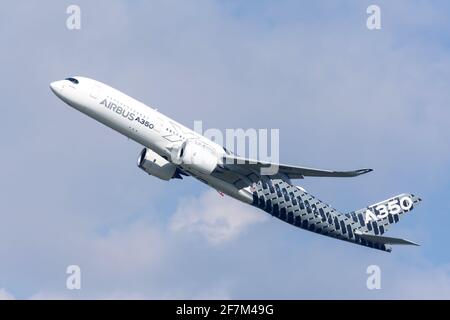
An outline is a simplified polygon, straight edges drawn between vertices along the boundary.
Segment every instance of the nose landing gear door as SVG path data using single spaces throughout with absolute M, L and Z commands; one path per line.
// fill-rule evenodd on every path
M 90 96 L 90 97 L 94 99 L 98 99 L 99 96 L 101 92 L 102 88 L 100 85 L 94 84 L 91 89 Z

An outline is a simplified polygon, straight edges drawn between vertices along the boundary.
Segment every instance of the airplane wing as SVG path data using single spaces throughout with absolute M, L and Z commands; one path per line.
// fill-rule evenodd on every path
M 348 171 L 339 171 L 313 168 L 271 163 L 227 155 L 223 159 L 223 168 L 230 170 L 237 170 L 244 174 L 257 174 L 271 176 L 279 174 L 285 175 L 291 179 L 301 179 L 307 176 L 322 177 L 353 177 L 373 171 L 372 169 L 363 169 Z

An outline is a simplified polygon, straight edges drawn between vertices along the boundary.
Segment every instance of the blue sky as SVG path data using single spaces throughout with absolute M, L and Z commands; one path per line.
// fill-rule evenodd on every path
M 66 7 L 73 2 L 6 1 L 0 14 L 2 111 L 0 173 L 0 298 L 288 298 L 371 298 L 450 298 L 449 225 L 450 96 L 449 5 L 446 1 L 314 1 L 175 1 L 78 1 L 82 14 L 80 31 L 66 29 Z M 397 247 L 389 254 L 345 243 L 297 229 L 227 197 L 223 198 L 193 179 L 165 182 L 148 176 L 135 166 L 141 147 L 63 104 L 49 91 L 48 83 L 72 75 L 82 75 L 106 82 L 192 128 L 194 120 L 202 120 L 204 128 L 280 128 L 280 160 L 284 163 L 339 169 L 373 167 L 375 172 L 353 179 L 306 179 L 297 183 L 342 211 L 354 210 L 406 191 L 422 196 L 424 202 L 388 233 L 420 242 L 421 247 Z M 82 291 L 69 291 L 65 286 L 67 265 L 78 264 L 82 271 Z M 366 7 L 378 3 L 382 14 L 382 30 L 370 31 L 366 28 Z M 382 267 L 381 291 L 366 289 L 366 268 L 373 263 Z

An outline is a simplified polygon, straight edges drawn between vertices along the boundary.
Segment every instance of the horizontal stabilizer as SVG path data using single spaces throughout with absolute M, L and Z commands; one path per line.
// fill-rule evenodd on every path
M 373 235 L 369 234 L 362 233 L 359 231 L 355 231 L 355 234 L 364 239 L 371 242 L 381 244 L 402 245 L 414 245 L 419 246 L 419 244 L 413 242 L 405 239 L 396 238 L 390 237 Z

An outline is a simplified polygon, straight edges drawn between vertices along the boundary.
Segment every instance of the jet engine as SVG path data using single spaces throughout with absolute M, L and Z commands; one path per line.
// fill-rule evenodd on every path
M 166 181 L 172 178 L 181 178 L 176 165 L 168 161 L 152 150 L 145 147 L 140 154 L 138 160 L 138 167 L 146 172 L 151 175 L 159 178 Z
M 218 157 L 214 150 L 199 141 L 191 140 L 186 140 L 179 149 L 174 160 L 175 163 L 178 163 L 189 169 L 197 171 L 204 174 L 208 174 L 212 173 L 218 164 Z

